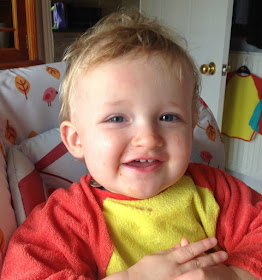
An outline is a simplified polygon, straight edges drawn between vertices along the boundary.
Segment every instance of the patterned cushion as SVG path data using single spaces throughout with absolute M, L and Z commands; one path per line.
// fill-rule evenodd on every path
M 0 71 L 0 138 L 3 143 L 3 149 L 5 150 L 12 145 L 18 144 L 23 140 L 41 133 L 52 128 L 58 127 L 58 116 L 60 108 L 61 107 L 57 93 L 65 70 L 65 63 L 54 63 L 47 65 L 41 65 L 24 68 L 9 69 Z
M 8 162 L 8 176 L 17 222 L 19 226 L 30 213 L 34 207 L 40 203 L 45 201 L 54 190 L 58 188 L 67 188 L 74 182 L 79 182 L 81 176 L 88 173 L 85 164 L 81 161 L 74 159 L 62 142 L 60 136 L 60 130 L 57 128 L 45 132 L 32 138 L 26 139 L 19 144 L 21 145 L 12 146 L 9 151 Z
M 60 104 L 56 94 L 66 67 L 65 63 L 53 63 L 46 65 L 41 65 L 24 68 L 9 69 L 5 70 L 0 70 L 0 272 L 1 270 L 2 262 L 7 246 L 9 240 L 16 227 L 16 221 L 14 211 L 11 203 L 11 199 L 6 171 L 6 163 L 5 159 L 7 158 L 8 148 L 13 145 L 18 144 L 25 139 L 41 133 L 45 131 L 58 126 L 57 116 L 60 109 Z
M 199 112 L 197 125 L 194 130 L 194 138 L 191 156 L 191 162 L 197 162 L 202 163 L 224 170 L 225 165 L 225 161 L 224 144 L 222 139 L 221 134 L 216 121 L 211 111 L 205 102 L 200 98 L 198 104 L 198 112 Z

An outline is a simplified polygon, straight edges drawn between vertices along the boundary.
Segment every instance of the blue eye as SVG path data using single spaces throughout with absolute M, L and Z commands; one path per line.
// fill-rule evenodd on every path
M 119 123 L 120 122 L 125 122 L 126 120 L 124 117 L 120 116 L 113 116 L 115 117 L 111 117 L 108 121 L 109 122 Z
M 165 115 L 164 115 L 160 117 L 160 121 L 170 122 L 175 121 L 179 118 L 175 115 L 171 114 L 167 114 Z

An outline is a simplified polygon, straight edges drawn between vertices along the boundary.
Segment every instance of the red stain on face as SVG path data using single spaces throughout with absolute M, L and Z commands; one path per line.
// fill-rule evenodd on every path
M 173 139 L 174 139 L 174 142 L 178 145 L 180 145 L 180 139 L 178 135 L 175 135 Z

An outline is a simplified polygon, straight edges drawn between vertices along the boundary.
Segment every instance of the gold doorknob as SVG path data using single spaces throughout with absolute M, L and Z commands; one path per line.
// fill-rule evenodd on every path
M 201 65 L 200 70 L 202 74 L 207 74 L 214 75 L 216 71 L 216 64 L 214 62 L 210 62 L 212 63 L 206 64 Z

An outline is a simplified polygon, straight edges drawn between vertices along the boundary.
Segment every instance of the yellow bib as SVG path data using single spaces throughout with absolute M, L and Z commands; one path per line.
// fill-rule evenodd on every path
M 107 275 L 124 270 L 136 263 L 146 255 L 169 249 L 181 241 L 183 237 L 188 238 L 190 242 L 198 241 L 207 237 L 215 236 L 217 219 L 219 211 L 219 207 L 214 198 L 212 193 L 207 189 L 195 186 L 190 177 L 184 176 L 180 181 L 155 197 L 143 200 L 119 200 L 108 198 L 103 202 L 103 212 L 107 225 L 110 236 L 114 246 L 114 251 L 109 263 L 107 270 Z

